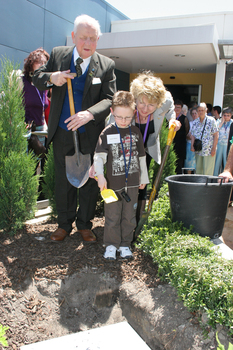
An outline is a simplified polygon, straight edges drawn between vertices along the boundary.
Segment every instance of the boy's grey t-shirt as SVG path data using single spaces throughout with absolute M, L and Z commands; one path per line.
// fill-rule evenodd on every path
M 128 170 L 128 166 L 130 155 L 130 134 L 129 127 L 125 128 L 116 128 L 115 124 L 111 124 L 105 128 L 100 135 L 96 148 L 95 153 L 107 153 L 106 174 L 107 183 L 107 187 L 117 191 L 123 190 L 125 187 L 126 174 L 125 167 L 124 158 L 120 136 L 121 134 L 122 143 L 123 143 L 126 160 L 126 166 Z M 131 126 L 132 145 L 130 165 L 128 177 L 127 188 L 140 186 L 140 174 L 139 157 L 145 156 L 145 153 L 142 136 L 140 130 L 136 126 L 132 125 Z M 118 129 L 120 132 L 119 136 Z

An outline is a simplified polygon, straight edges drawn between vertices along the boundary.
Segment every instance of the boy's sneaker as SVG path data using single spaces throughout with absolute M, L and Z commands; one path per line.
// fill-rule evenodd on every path
M 118 250 L 120 253 L 121 258 L 123 258 L 128 259 L 133 257 L 133 255 L 130 249 L 128 248 L 130 247 L 119 247 L 119 250 Z
M 116 258 L 116 252 L 117 248 L 115 246 L 111 245 L 109 246 L 107 246 L 104 254 L 104 258 L 110 260 L 115 260 Z

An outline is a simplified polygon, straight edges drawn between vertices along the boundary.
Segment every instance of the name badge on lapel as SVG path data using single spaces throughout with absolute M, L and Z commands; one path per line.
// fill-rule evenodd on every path
M 121 143 L 120 142 L 120 135 L 118 134 L 110 134 L 112 135 L 107 135 L 107 144 Z
M 95 76 L 92 80 L 92 84 L 94 85 L 97 84 L 101 84 L 101 79 L 96 77 Z

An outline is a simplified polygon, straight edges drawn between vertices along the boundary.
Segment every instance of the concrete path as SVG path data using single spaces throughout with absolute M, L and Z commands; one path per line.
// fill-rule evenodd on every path
M 142 339 L 127 322 L 122 322 L 115 324 L 111 325 L 93 329 L 49 340 L 33 344 L 23 346 L 19 349 L 24 350 L 50 350 L 54 349 L 59 350 L 64 350 L 66 349 L 73 350 L 77 349 L 82 350 L 128 350 L 132 349 L 137 350 L 151 350 L 147 345 Z

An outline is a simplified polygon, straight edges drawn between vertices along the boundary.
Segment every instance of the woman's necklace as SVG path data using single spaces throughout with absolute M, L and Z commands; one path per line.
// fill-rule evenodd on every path
M 143 122 L 147 122 L 148 120 L 149 118 L 149 121 L 151 116 L 149 113 L 149 115 L 145 117 L 141 117 L 138 112 L 137 110 L 137 117 L 139 125 L 141 121 L 141 124 Z
M 145 118 L 147 118 L 146 126 L 143 136 L 143 141 L 145 145 L 145 142 L 148 130 L 150 120 L 150 116 L 152 115 L 149 115 Z M 140 120 L 138 110 L 137 112 L 137 116 L 139 127 L 140 131 L 141 130 L 140 125 Z

